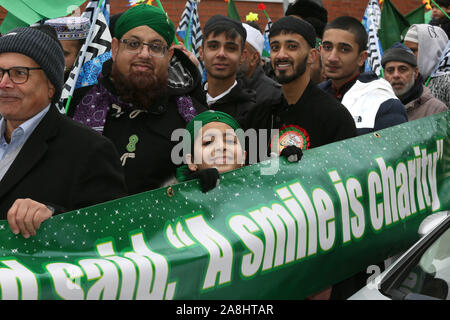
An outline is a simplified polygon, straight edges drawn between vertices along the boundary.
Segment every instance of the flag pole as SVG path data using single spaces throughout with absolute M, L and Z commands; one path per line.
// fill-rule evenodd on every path
M 92 21 L 92 25 L 90 27 L 88 35 L 82 48 L 81 57 L 80 61 L 79 59 L 80 64 L 74 79 L 74 84 L 71 89 L 65 108 L 65 113 L 67 114 L 70 103 L 73 96 L 73 92 L 74 92 L 81 68 L 83 64 L 86 55 L 87 49 L 92 37 L 93 31 L 95 27 L 95 22 L 97 19 L 103 0 L 99 0 L 98 3 L 97 8 L 95 9 Z

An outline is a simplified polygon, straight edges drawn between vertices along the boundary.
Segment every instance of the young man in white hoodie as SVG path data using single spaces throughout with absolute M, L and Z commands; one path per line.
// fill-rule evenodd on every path
M 407 121 L 407 116 L 404 105 L 398 99 L 389 83 L 383 79 L 379 79 L 374 72 L 360 73 L 368 54 L 366 50 L 368 36 L 362 24 L 354 17 L 343 16 L 332 21 L 326 25 L 324 33 L 320 52 L 324 71 L 329 80 L 319 84 L 319 88 L 330 94 L 347 108 L 353 116 L 359 135 L 393 126 Z

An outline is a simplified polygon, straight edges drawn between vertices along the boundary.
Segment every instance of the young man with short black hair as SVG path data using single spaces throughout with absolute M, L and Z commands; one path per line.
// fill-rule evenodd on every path
M 203 61 L 207 76 L 207 81 L 204 85 L 204 92 L 203 101 L 208 105 L 210 109 L 224 112 L 230 115 L 243 125 L 247 112 L 256 105 L 255 92 L 249 89 L 244 89 L 240 80 L 237 80 L 237 75 L 238 69 L 245 59 L 247 54 L 245 47 L 247 32 L 240 22 L 221 15 L 215 15 L 208 20 L 204 27 L 204 38 L 202 46 L 199 51 L 201 61 Z
M 329 80 L 320 84 L 319 88 L 330 94 L 347 108 L 353 116 L 359 135 L 393 126 L 407 121 L 406 109 L 396 96 L 389 83 L 383 79 L 379 79 L 374 72 L 360 73 L 368 56 L 366 49 L 368 38 L 366 31 L 360 22 L 353 17 L 343 16 L 328 23 L 325 28 L 320 52 L 324 71 Z

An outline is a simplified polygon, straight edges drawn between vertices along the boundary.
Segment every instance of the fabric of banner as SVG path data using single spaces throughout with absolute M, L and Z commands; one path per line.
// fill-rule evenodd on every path
M 0 222 L 0 294 L 2 299 L 288 299 L 301 299 L 330 286 L 410 246 L 418 237 L 418 225 L 431 213 L 450 209 L 450 111 L 372 133 L 305 151 L 300 163 L 289 163 L 283 158 L 277 158 L 223 174 L 217 187 L 205 194 L 200 191 L 199 182 L 195 180 L 139 194 L 56 216 L 43 223 L 35 237 L 26 239 L 11 232 L 6 221 Z

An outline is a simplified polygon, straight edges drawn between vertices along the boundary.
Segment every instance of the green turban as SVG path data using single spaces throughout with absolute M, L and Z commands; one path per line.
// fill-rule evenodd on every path
M 209 110 L 199 114 L 192 119 L 187 125 L 185 134 L 183 140 L 184 150 L 192 150 L 190 151 L 193 155 L 194 142 L 199 132 L 199 129 L 211 122 L 220 122 L 224 123 L 228 125 L 234 130 L 240 129 L 240 125 L 238 123 L 233 117 L 226 113 L 218 111 Z M 183 165 L 177 169 L 176 176 L 178 181 L 182 182 L 186 180 L 189 170 L 187 165 Z M 242 146 L 244 145 L 242 139 L 241 135 L 237 134 L 238 138 Z M 201 122 L 201 126 L 194 126 L 195 122 Z
M 114 32 L 115 38 L 121 39 L 124 34 L 137 27 L 145 25 L 149 27 L 163 37 L 169 46 L 172 44 L 175 36 L 175 27 L 165 12 L 161 8 L 146 4 L 142 4 L 131 8 L 121 15 L 115 25 Z

